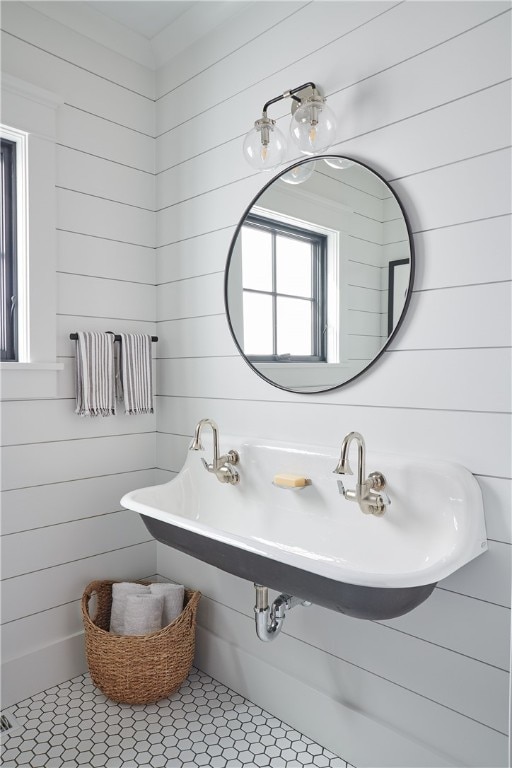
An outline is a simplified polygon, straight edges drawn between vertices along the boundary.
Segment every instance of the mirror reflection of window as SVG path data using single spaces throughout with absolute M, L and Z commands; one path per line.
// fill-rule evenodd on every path
M 304 393 L 326 391 L 353 380 L 380 357 L 399 326 L 410 297 L 414 272 L 414 258 L 410 233 L 402 207 L 393 189 L 379 175 L 361 163 L 339 156 L 308 159 L 312 170 L 300 184 L 291 185 L 283 181 L 289 168 L 268 183 L 254 199 L 239 223 L 230 248 L 225 279 L 225 298 L 229 324 L 239 351 L 255 371 L 269 382 L 289 391 Z
M 248 216 L 241 230 L 242 255 L 243 315 L 244 351 L 251 359 L 260 361 L 321 362 L 326 360 L 325 337 L 326 314 L 327 310 L 325 290 L 327 262 L 327 238 L 323 235 L 259 216 Z

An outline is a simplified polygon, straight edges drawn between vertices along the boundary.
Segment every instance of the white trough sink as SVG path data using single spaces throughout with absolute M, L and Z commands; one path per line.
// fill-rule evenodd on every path
M 223 436 L 220 447 L 222 454 L 234 448 L 240 455 L 238 485 L 223 484 L 205 470 L 200 458 L 212 459 L 211 443 L 207 443 L 205 452 L 189 451 L 182 471 L 166 484 L 136 490 L 122 497 L 122 505 L 141 514 L 150 533 L 160 541 L 239 576 L 361 618 L 388 618 L 407 612 L 426 599 L 437 583 L 486 550 L 487 544 L 481 493 L 475 478 L 464 467 L 452 463 L 392 454 L 367 453 L 367 469 L 384 473 L 391 503 L 383 516 L 364 515 L 357 503 L 350 502 L 340 494 L 337 481 L 341 476 L 332 474 L 339 457 L 339 449 Z M 312 483 L 299 491 L 274 487 L 272 480 L 278 473 L 292 473 L 310 478 Z M 343 476 L 345 487 L 354 488 L 355 478 Z

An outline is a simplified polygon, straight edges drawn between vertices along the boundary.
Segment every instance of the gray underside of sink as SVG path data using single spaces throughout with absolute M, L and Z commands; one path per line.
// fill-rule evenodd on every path
M 215 540 L 141 514 L 142 519 L 151 535 L 158 541 L 241 578 L 257 583 L 278 591 L 287 593 L 319 605 L 357 618 L 375 620 L 390 619 L 407 613 L 427 599 L 434 589 L 435 584 L 402 588 L 382 588 L 362 586 L 336 581 Z

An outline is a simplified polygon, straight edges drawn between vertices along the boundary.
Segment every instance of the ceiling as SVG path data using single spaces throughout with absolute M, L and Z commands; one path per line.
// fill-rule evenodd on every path
M 151 39 L 168 26 L 176 22 L 180 17 L 189 12 L 195 7 L 203 4 L 195 0 L 92 0 L 86 4 L 98 12 L 144 36 L 148 39 Z M 223 6 L 225 2 L 208 2 L 208 6 Z
M 201 37 L 240 11 L 248 3 L 237 0 L 87 0 L 82 4 L 151 41 L 164 30 L 168 28 L 179 31 L 180 37 L 185 30 L 193 38 Z

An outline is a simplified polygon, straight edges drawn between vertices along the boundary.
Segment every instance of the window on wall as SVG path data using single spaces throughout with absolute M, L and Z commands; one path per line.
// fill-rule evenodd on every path
M 0 261 L 0 349 L 2 361 L 17 361 L 17 314 L 16 310 L 17 292 L 17 235 L 16 212 L 16 142 L 1 137 L 1 166 L 0 170 L 1 198 Z
M 322 362 L 326 360 L 326 311 L 327 236 L 259 216 L 248 216 L 242 230 L 242 265 L 244 349 L 247 356 L 254 361 L 281 361 Z
M 56 254 L 56 133 L 58 110 L 62 97 L 2 72 L 2 122 L 0 129 L 2 152 L 1 184 L 2 188 L 0 245 L 2 250 L 0 268 L 0 329 L 2 396 L 7 399 L 17 397 L 55 397 L 59 382 L 56 373 L 64 368 L 63 363 L 56 360 Z

